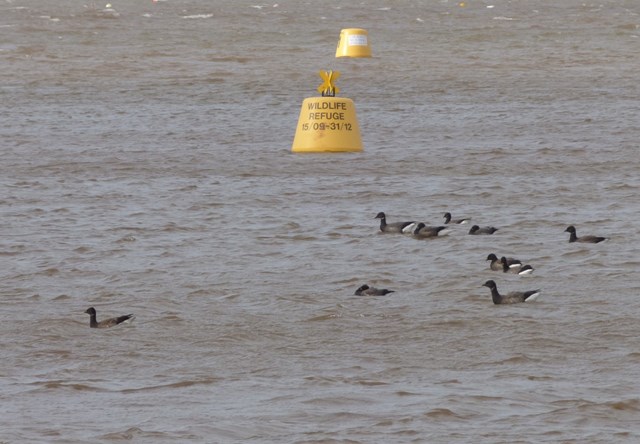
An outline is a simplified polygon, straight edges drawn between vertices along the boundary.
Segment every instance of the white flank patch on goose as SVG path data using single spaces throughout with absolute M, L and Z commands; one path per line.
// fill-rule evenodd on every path
M 414 231 L 417 226 L 417 222 L 416 224 L 415 222 L 408 225 L 404 228 L 402 229 L 402 233 L 405 234 L 413 234 Z
M 530 296 L 525 300 L 525 302 L 529 302 L 534 301 L 540 296 L 541 292 L 542 291 L 538 291 Z

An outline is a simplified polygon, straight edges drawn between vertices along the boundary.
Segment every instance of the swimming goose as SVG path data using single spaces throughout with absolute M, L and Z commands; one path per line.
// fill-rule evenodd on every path
M 482 227 L 482 228 L 477 225 L 473 225 L 470 230 L 468 234 L 475 235 L 479 235 L 483 234 L 490 235 L 499 230 L 497 229 L 499 228 L 491 227 Z
M 452 219 L 452 217 L 451 213 L 447 212 L 443 214 L 443 216 L 445 220 L 444 224 L 464 224 L 469 223 L 470 219 L 471 218 L 464 218 Z
M 503 264 L 501 260 L 493 252 L 487 256 L 487 261 L 491 261 L 490 265 L 490 269 L 497 271 L 503 271 Z M 521 266 L 522 264 L 520 260 L 511 257 L 507 257 L 506 259 L 509 266 Z
M 539 289 L 530 291 L 520 292 L 517 291 L 511 292 L 505 295 L 501 295 L 498 291 L 496 283 L 492 280 L 488 280 L 482 285 L 487 287 L 491 290 L 492 298 L 494 304 L 508 304 L 526 302 L 534 301 L 540 294 L 541 291 Z
M 415 221 L 402 222 L 386 223 L 386 216 L 384 212 L 379 212 L 374 218 L 381 219 L 380 224 L 380 228 L 381 232 L 390 233 L 403 233 L 410 234 L 415 229 L 416 223 Z
M 509 259 L 503 256 L 500 261 L 502 265 L 502 271 L 506 273 L 507 272 L 520 275 L 526 275 L 531 274 L 534 270 L 531 265 L 523 265 L 520 263 L 509 265 Z
M 132 314 L 125 315 L 113 318 L 106 319 L 99 322 L 97 322 L 96 317 L 96 311 L 94 307 L 90 307 L 84 312 L 90 315 L 90 328 L 108 328 L 119 324 L 126 321 L 135 319 L 135 316 Z
M 444 226 L 427 226 L 422 222 L 418 224 L 413 233 L 414 237 L 421 238 L 425 238 L 434 237 L 438 236 L 440 232 L 447 228 Z
M 394 292 L 393 290 L 383 289 L 379 289 L 371 287 L 366 284 L 364 284 L 355 291 L 354 295 L 361 296 L 383 296 L 390 293 Z
M 603 241 L 608 238 L 604 237 L 589 235 L 578 238 L 576 234 L 576 228 L 572 225 L 568 226 L 565 231 L 570 233 L 569 242 L 594 243 L 598 243 Z

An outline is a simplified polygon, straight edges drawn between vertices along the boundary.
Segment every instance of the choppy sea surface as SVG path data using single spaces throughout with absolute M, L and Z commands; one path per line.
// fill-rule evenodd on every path
M 640 321 L 640 227 L 640 111 L 640 2 L 629 0 L 432 1 L 185 1 L 100 2 L 0 0 L 0 338 L 0 443 L 106 443 L 127 440 L 144 443 L 634 443 L 640 441 Z M 339 95 L 355 101 L 364 149 L 361 153 L 293 154 L 291 148 L 302 101 L 317 94 L 320 70 L 339 70 Z M 468 236 L 469 225 L 452 226 L 446 236 L 425 240 L 380 232 L 375 214 L 385 211 L 389 221 L 414 220 L 440 226 L 445 211 L 500 229 L 492 236 Z M 341 28 L 367 28 L 373 54 L 371 59 L 334 58 Z M 541 288 L 541 297 L 533 303 L 494 306 L 484 281 L 495 280 L 501 293 Z M 489 270 L 489 253 L 518 257 L 536 269 L 528 278 Z M 136 321 L 109 329 L 90 329 L 86 308 L 95 306 L 99 319 L 134 312 Z M 568 243 L 567 225 L 575 225 L 579 235 L 607 236 L 600 244 Z M 384 297 L 354 297 L 354 290 L 364 283 L 396 291 Z

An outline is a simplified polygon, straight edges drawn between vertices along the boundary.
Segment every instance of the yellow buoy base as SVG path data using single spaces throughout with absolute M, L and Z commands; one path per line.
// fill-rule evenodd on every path
M 360 152 L 363 148 L 354 103 L 351 99 L 334 97 L 314 97 L 303 100 L 298 123 L 292 147 L 292 152 Z

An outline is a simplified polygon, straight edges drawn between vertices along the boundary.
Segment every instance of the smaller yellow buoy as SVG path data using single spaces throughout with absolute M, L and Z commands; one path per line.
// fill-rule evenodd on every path
M 347 28 L 341 30 L 340 37 L 336 51 L 335 57 L 354 57 L 366 58 L 371 57 L 371 48 L 368 39 L 368 34 L 366 30 L 358 28 Z

